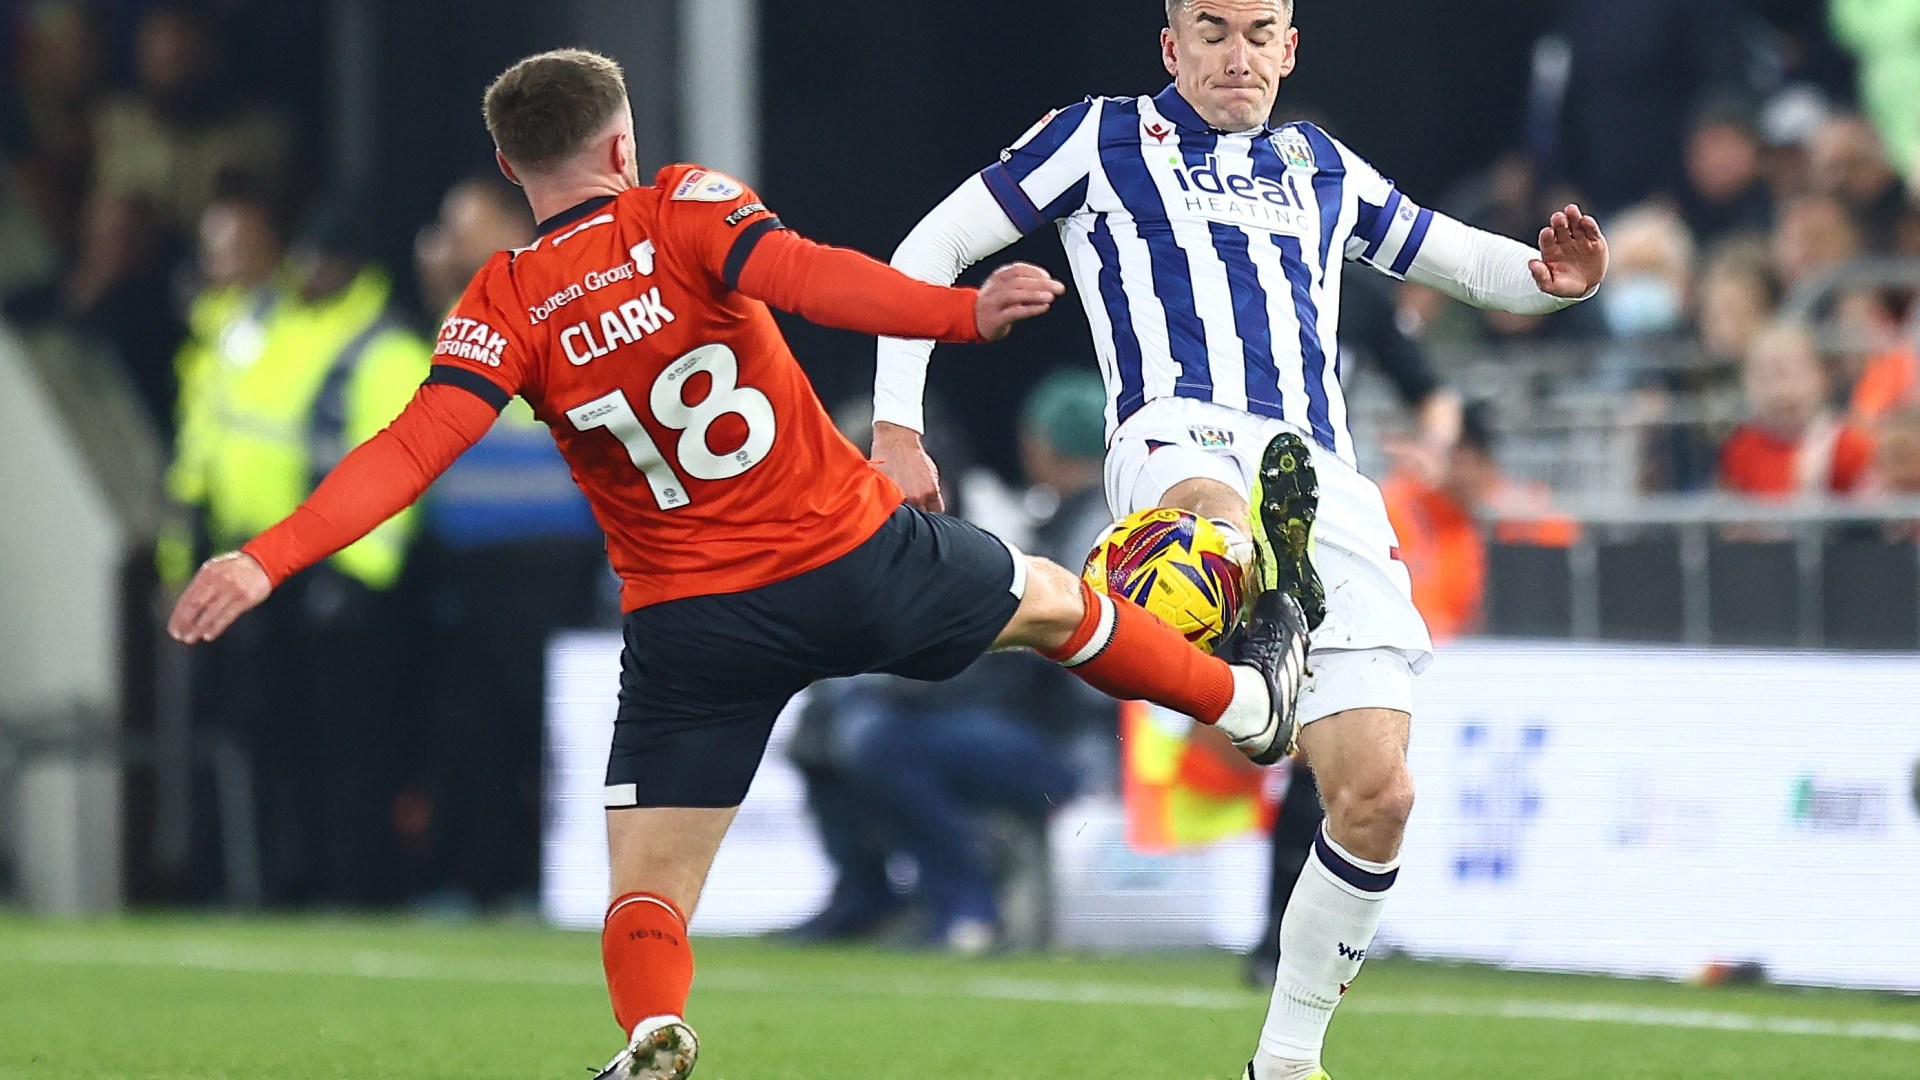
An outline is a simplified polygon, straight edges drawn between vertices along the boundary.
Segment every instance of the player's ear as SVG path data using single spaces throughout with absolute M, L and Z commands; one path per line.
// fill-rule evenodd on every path
M 1161 40 L 1163 66 L 1170 76 L 1177 77 L 1178 71 L 1177 52 L 1174 32 L 1170 27 L 1162 29 Z
M 496 163 L 502 174 L 511 182 L 518 186 L 522 186 L 510 163 L 505 157 L 503 153 L 496 149 Z
M 1299 37 L 1299 30 L 1290 26 L 1286 32 L 1284 54 L 1278 70 L 1279 77 L 1284 78 L 1292 74 L 1297 65 Z
M 613 173 L 624 177 L 628 175 L 629 169 L 635 159 L 632 136 L 623 130 L 614 134 L 609 146 L 607 163 Z

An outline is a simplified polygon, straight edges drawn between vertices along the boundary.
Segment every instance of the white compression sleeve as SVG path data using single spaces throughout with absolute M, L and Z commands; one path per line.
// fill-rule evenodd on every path
M 1406 277 L 1476 307 L 1524 315 L 1545 315 L 1568 308 L 1580 300 L 1559 298 L 1541 291 L 1531 275 L 1530 263 L 1540 257 L 1539 252 L 1525 244 L 1468 226 L 1444 215 L 1435 214 L 1426 238 Z
M 951 285 L 967 268 L 1022 238 L 980 176 L 974 175 L 935 208 L 904 239 L 891 261 L 895 268 L 915 278 L 940 285 Z M 927 369 L 935 342 L 883 337 L 878 341 L 874 401 L 874 420 L 925 431 L 923 403 Z

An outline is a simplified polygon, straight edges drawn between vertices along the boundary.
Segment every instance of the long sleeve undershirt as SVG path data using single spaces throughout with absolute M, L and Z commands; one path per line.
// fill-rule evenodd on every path
M 1541 255 L 1525 244 L 1468 226 L 1437 213 L 1406 278 L 1471 305 L 1523 315 L 1546 315 L 1579 303 L 1541 292 L 1528 266 Z M 925 217 L 899 246 L 892 265 L 911 276 L 937 285 L 952 284 L 967 268 L 1021 239 L 1021 234 L 979 175 L 972 176 Z M 878 345 L 874 405 L 874 420 L 924 431 L 923 398 L 933 341 L 882 338 Z

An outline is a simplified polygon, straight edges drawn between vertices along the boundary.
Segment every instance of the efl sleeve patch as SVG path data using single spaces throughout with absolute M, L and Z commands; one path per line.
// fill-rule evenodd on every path
M 674 201 L 686 201 L 719 203 L 732 201 L 741 197 L 746 191 L 744 184 L 724 174 L 702 169 L 696 169 L 686 174 L 670 197 Z

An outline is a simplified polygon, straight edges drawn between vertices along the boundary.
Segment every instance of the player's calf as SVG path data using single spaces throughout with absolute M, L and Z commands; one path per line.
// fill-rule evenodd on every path
M 682 1080 L 690 1073 L 698 1053 L 698 1039 L 683 1019 L 693 979 L 694 963 L 687 918 L 696 903 L 713 858 L 737 808 L 629 806 L 608 811 L 608 834 L 612 881 L 617 898 L 608 909 L 602 932 L 603 965 L 614 1017 L 628 1043 L 598 1075 L 605 1080 Z M 609 789 L 609 798 L 627 797 L 627 791 Z M 645 798 L 634 784 L 631 799 Z
M 1020 603 L 1012 619 L 996 641 L 994 648 L 1023 647 L 1046 653 L 1063 647 L 1083 622 L 1087 611 L 1080 579 L 1047 559 L 1025 556 L 1026 572 Z
M 1104 693 L 1121 700 L 1148 700 L 1218 727 L 1255 760 L 1271 754 L 1276 743 L 1284 745 L 1293 730 L 1294 700 L 1304 661 L 1305 637 L 1303 624 L 1283 625 L 1279 601 L 1258 608 L 1243 638 L 1258 645 L 1241 645 L 1232 664 L 1199 650 L 1169 626 L 1128 601 L 1104 595 L 1055 564 L 1034 558 L 1029 564 L 1026 591 L 1018 612 L 999 643 L 1032 647 Z

